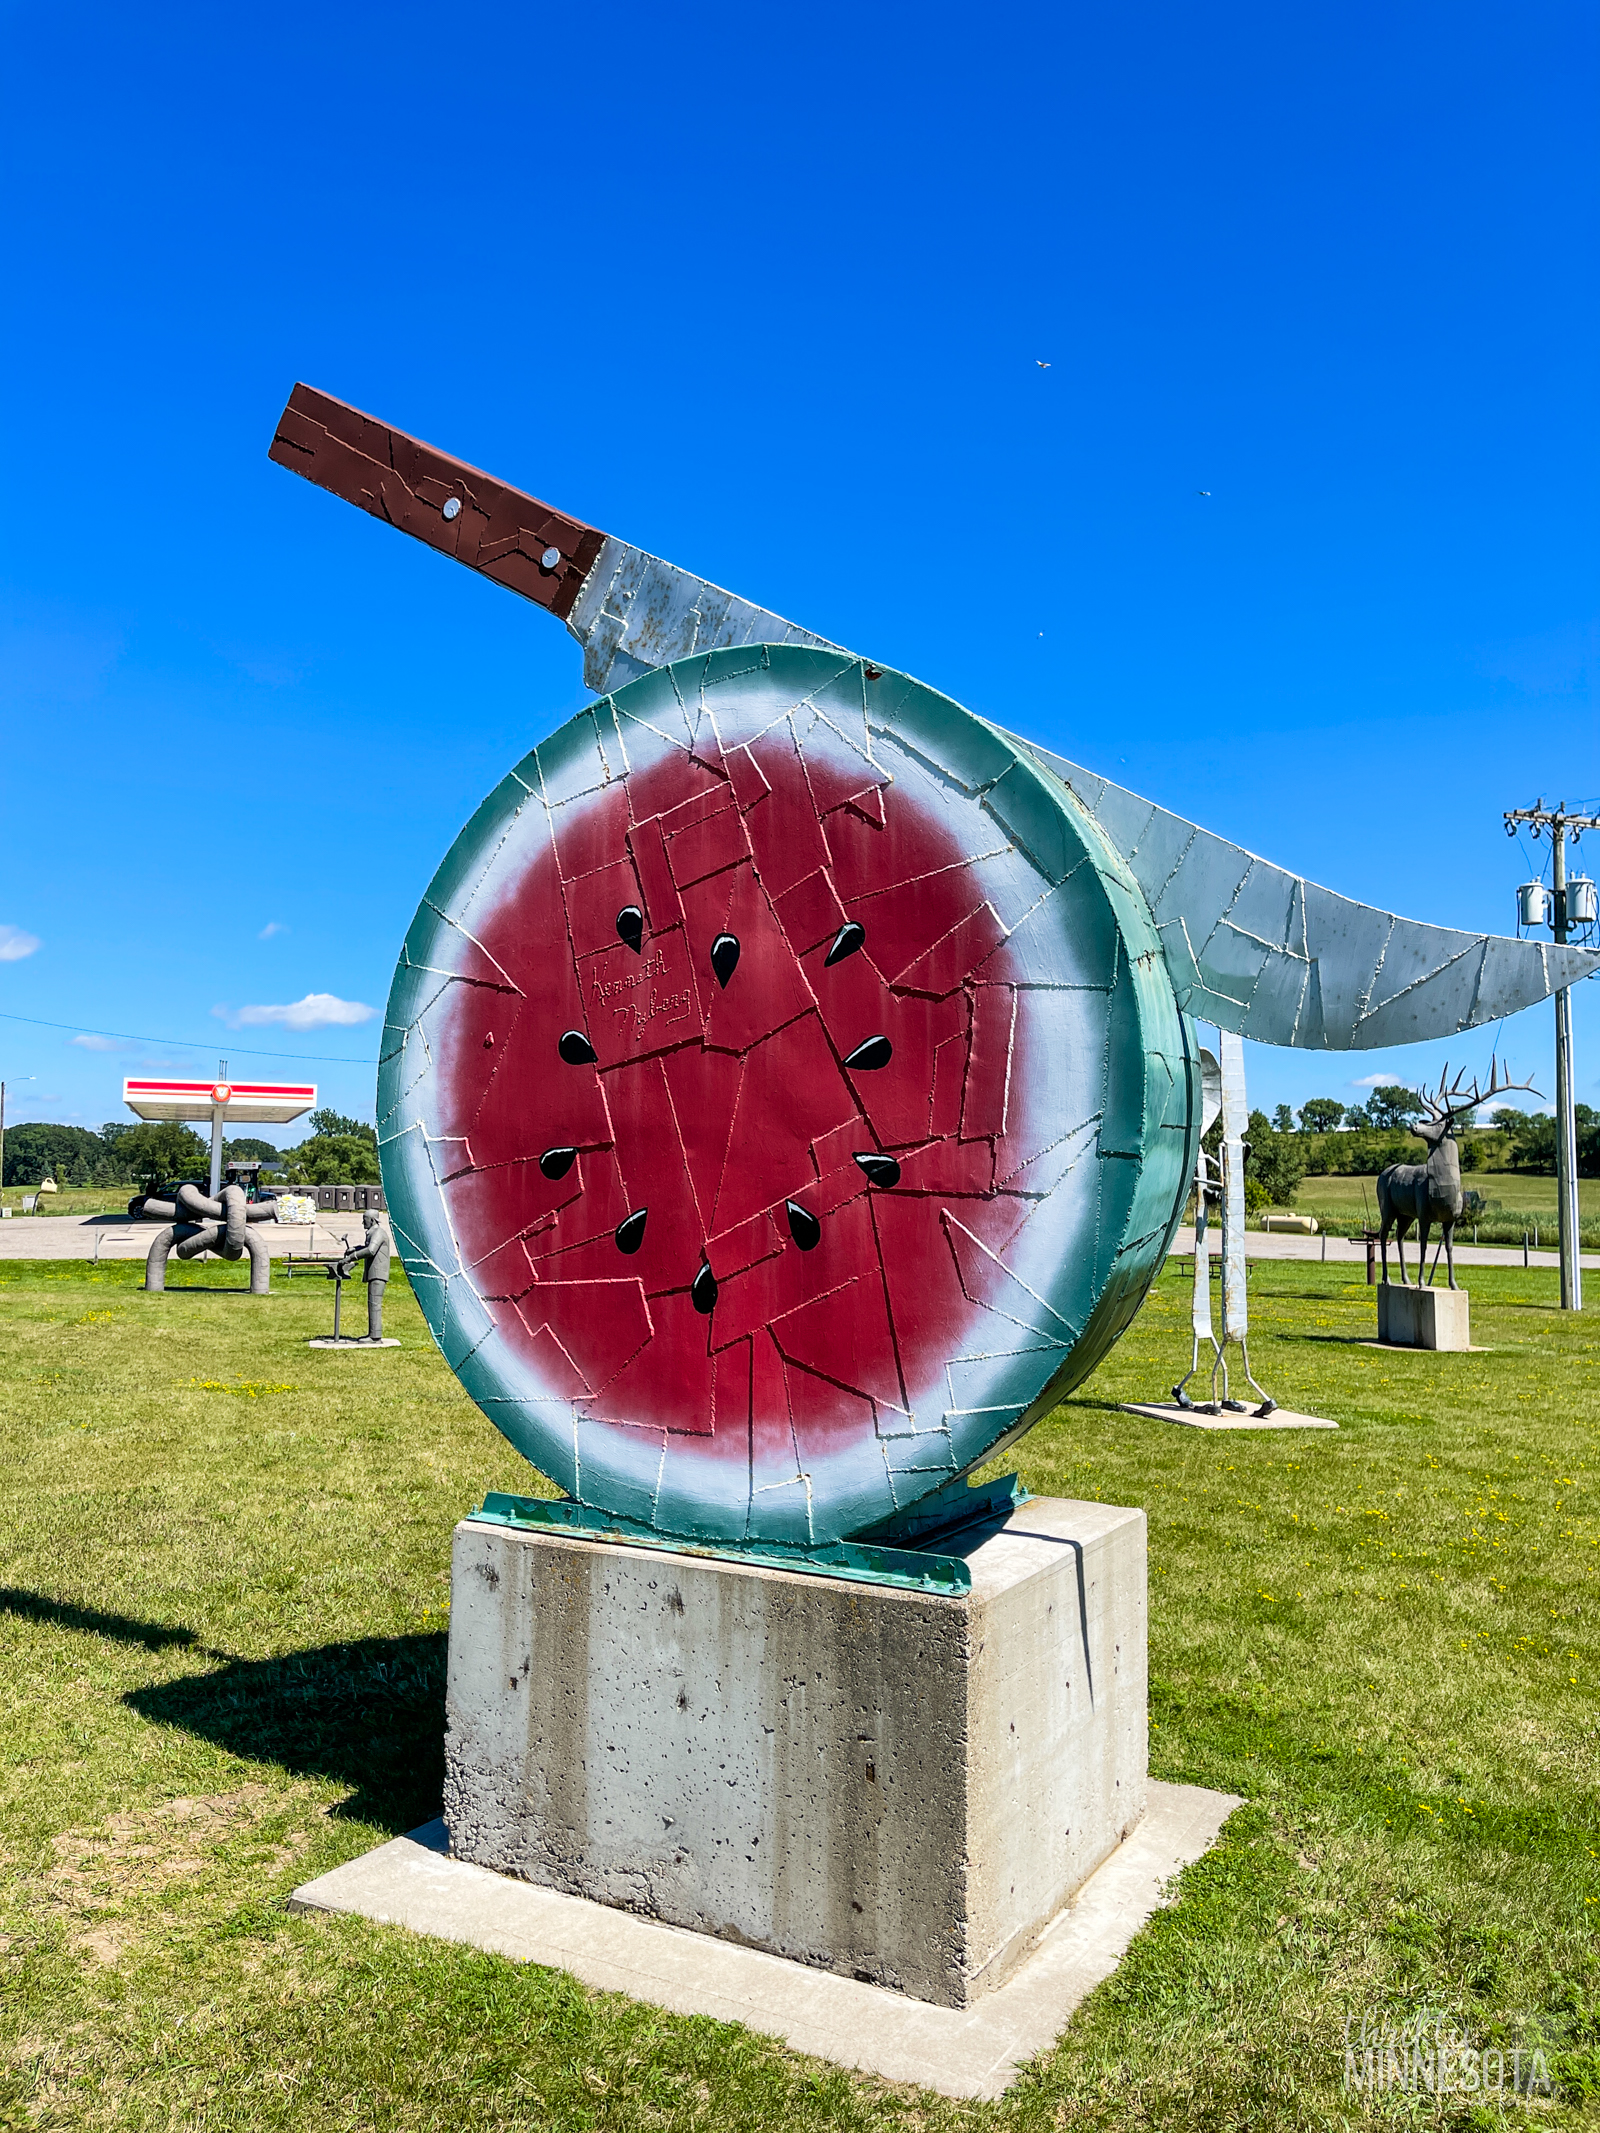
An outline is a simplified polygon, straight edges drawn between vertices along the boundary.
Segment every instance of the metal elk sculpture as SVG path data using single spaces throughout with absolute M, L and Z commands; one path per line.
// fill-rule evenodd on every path
M 1421 1288 L 1430 1228 L 1437 1222 L 1442 1228 L 1450 1289 L 1457 1288 L 1453 1265 L 1453 1234 L 1464 1204 L 1456 1130 L 1458 1122 L 1495 1096 L 1513 1090 L 1537 1092 L 1531 1082 L 1517 1083 L 1498 1077 L 1498 1063 L 1492 1060 L 1490 1088 L 1481 1092 L 1476 1079 L 1465 1089 L 1459 1076 L 1450 1084 L 1446 1066 L 1436 1095 L 1420 1092 L 1429 1116 L 1414 1123 L 1412 1130 L 1429 1145 L 1426 1164 L 1392 1163 L 1380 1173 L 1377 1182 L 1384 1283 L 1387 1279 L 1387 1245 L 1391 1227 L 1395 1228 L 1401 1285 L 1405 1285 L 1403 1240 L 1414 1221 L 1420 1230 L 1417 1287 Z

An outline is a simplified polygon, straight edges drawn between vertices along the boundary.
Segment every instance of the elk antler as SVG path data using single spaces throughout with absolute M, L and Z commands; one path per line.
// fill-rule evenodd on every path
M 1530 1081 L 1518 1083 L 1500 1076 L 1497 1058 L 1492 1055 L 1490 1087 L 1485 1091 L 1480 1089 L 1475 1075 L 1469 1087 L 1463 1085 L 1461 1072 L 1450 1082 L 1447 1063 L 1443 1070 L 1437 1095 L 1431 1095 L 1425 1090 L 1419 1092 L 1431 1118 L 1435 1120 L 1451 1119 L 1475 1110 L 1498 1095 L 1515 1090 L 1541 1095 Z

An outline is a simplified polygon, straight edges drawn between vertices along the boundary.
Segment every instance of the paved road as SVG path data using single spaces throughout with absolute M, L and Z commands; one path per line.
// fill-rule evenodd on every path
M 1246 1258 L 1320 1261 L 1365 1264 L 1366 1248 L 1364 1241 L 1321 1235 L 1309 1236 L 1290 1233 L 1246 1231 Z M 1453 1250 L 1456 1265 L 1522 1266 L 1525 1261 L 1521 1247 L 1479 1246 L 1458 1242 Z M 1194 1253 L 1194 1228 L 1185 1226 L 1177 1232 L 1170 1252 L 1187 1255 Z M 1559 1269 L 1559 1255 L 1553 1251 L 1538 1250 L 1527 1255 L 1531 1267 Z M 1414 1271 L 1416 1260 L 1415 1237 L 1408 1241 L 1406 1259 L 1407 1271 Z M 1600 1254 L 1583 1253 L 1580 1262 L 1585 1269 L 1600 1267 Z M 1211 1229 L 1212 1252 L 1219 1251 L 1219 1231 Z M 1437 1241 L 1437 1232 L 1430 1241 L 1430 1261 Z M 1394 1270 L 1394 1244 L 1391 1238 L 1390 1265 Z
M 124 1215 L 89 1217 L 16 1217 L 0 1220 L 0 1260 L 77 1259 L 116 1261 L 143 1260 L 160 1225 L 133 1221 Z M 365 1234 L 361 1214 L 322 1214 L 314 1225 L 268 1223 L 257 1227 L 265 1234 L 272 1257 L 284 1257 L 290 1254 L 328 1256 L 341 1252 L 349 1242 L 359 1243 Z

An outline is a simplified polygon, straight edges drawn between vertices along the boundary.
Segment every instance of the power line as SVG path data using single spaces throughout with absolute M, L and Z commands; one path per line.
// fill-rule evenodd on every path
M 287 1054 L 234 1045 L 230 1037 L 214 1037 L 204 1041 L 158 1038 L 132 1033 L 95 1029 L 75 1023 L 67 1024 L 0 1011 L 0 1019 L 41 1027 L 162 1047 L 197 1049 L 210 1052 L 225 1044 L 230 1051 L 239 1055 L 309 1063 L 325 1063 L 371 1067 L 377 1065 L 375 1060 L 341 1058 L 330 1055 Z

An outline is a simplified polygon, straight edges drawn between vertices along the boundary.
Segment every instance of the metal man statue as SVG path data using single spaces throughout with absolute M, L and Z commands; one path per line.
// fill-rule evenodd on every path
M 353 1247 L 345 1256 L 347 1266 L 352 1273 L 357 1262 L 365 1262 L 364 1277 L 366 1284 L 368 1315 L 367 1341 L 377 1343 L 383 1340 L 383 1298 L 389 1275 L 392 1250 L 392 1235 L 386 1214 L 369 1210 L 364 1215 L 365 1243 L 360 1247 Z

